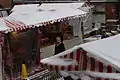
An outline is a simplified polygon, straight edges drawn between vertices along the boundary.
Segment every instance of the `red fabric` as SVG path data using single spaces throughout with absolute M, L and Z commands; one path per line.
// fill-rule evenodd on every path
M 85 51 L 83 51 L 83 65 L 82 63 L 83 67 L 83 70 L 86 70 L 87 68 L 87 55 Z
M 68 66 L 68 71 L 71 71 L 72 70 L 72 66 L 70 66 L 72 65 Z
M 68 66 L 68 71 L 71 71 L 72 69 L 72 65 Z M 70 53 L 70 59 L 73 59 L 73 53 L 74 52 Z
M 80 62 L 80 59 L 81 53 L 80 49 L 77 49 L 76 58 L 76 59 L 79 65 Z M 75 67 L 75 70 L 79 70 L 79 66 L 77 64 Z
M 50 71 L 52 71 L 53 70 L 53 66 L 51 64 L 50 66 Z
M 76 61 L 77 59 L 79 65 L 80 62 L 80 58 L 81 54 L 80 56 L 81 52 L 80 49 L 77 49 Z
M 55 70 L 59 70 L 59 67 L 57 66 L 55 66 Z
M 95 71 L 95 59 L 91 57 L 90 60 L 91 58 L 91 69 L 89 70 L 94 71 Z
M 108 73 L 112 73 L 112 68 L 109 64 L 109 66 L 107 66 L 107 71 Z
M 61 69 L 64 70 L 65 70 L 65 66 L 61 66 Z M 67 58 L 67 55 L 64 55 L 63 58 Z
M 77 66 L 75 66 L 75 71 L 78 71 L 79 69 L 79 67 Z
M 74 52 L 70 52 L 72 53 L 62 56 L 65 58 L 72 58 L 73 60 L 74 56 L 77 61 L 78 61 L 79 65 L 83 66 L 82 67 L 82 70 L 86 70 L 88 67 L 87 63 L 88 63 L 87 57 L 88 59 L 89 55 L 88 57 L 87 52 L 80 49 L 78 49 Z M 112 73 L 113 69 L 112 70 L 112 66 L 108 65 L 109 66 L 105 66 L 104 63 L 99 61 L 92 57 L 90 57 L 91 63 L 91 65 L 90 70 L 93 71 L 97 70 L 98 68 L 98 72 L 103 72 L 105 68 L 106 70 L 107 68 L 107 73 Z M 61 66 L 60 70 L 61 68 L 61 70 L 65 70 L 72 71 L 73 70 L 74 71 L 78 71 L 79 70 L 79 66 L 78 65 L 74 66 L 70 66 L 72 65 L 68 66 L 67 69 L 65 66 Z M 59 68 L 58 66 L 55 66 L 55 69 L 54 68 L 54 66 L 50 65 L 50 70 L 54 70 L 57 69 L 55 70 L 59 70 Z M 111 79 L 97 78 L 94 80 L 109 80 Z M 82 63 L 80 63 L 81 61 L 79 60 L 83 59 L 82 62 Z M 118 70 L 116 73 L 119 72 Z M 82 55 L 82 59 L 81 57 Z M 74 67 L 74 70 L 73 69 Z
M 99 62 L 99 72 L 103 72 L 103 63 L 101 62 Z
M 70 59 L 73 59 L 74 55 L 73 57 L 73 53 L 74 52 L 70 53 Z
M 61 66 L 61 70 L 65 70 L 65 67 L 63 66 Z

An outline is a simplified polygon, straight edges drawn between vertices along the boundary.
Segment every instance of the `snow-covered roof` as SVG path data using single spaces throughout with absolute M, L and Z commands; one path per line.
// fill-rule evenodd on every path
M 58 57 L 63 56 L 71 53 L 80 48 L 84 48 L 82 49 L 88 52 L 87 56 L 88 55 L 91 56 L 97 59 L 98 60 L 102 61 L 104 64 L 110 65 L 117 69 L 118 71 L 120 68 L 120 48 L 119 50 L 120 46 L 119 44 L 120 42 L 120 34 L 107 38 L 91 42 L 76 46 L 57 55 L 47 58 L 46 58 L 40 61 L 44 64 L 45 61 L 45 64 L 49 63 L 50 60 L 48 59 L 60 58 Z
M 3 31 L 9 28 L 7 26 L 5 23 L 3 18 L 0 18 L 0 31 Z
M 40 4 L 31 4 L 23 5 L 19 5 L 13 6 L 15 7 L 11 10 L 12 12 L 8 17 L 4 17 L 0 19 L 1 21 L 0 27 L 1 31 L 6 31 L 8 32 L 20 30 L 28 28 L 35 28 L 37 25 L 37 27 L 51 23 L 58 22 L 71 19 L 81 17 L 85 17 L 88 12 L 81 10 L 82 5 L 83 7 L 84 2 L 82 3 L 45 3 L 40 6 L 38 5 Z
M 87 12 L 86 12 L 82 10 L 77 8 L 83 7 L 81 6 L 85 3 L 44 3 L 44 5 L 43 3 L 40 7 L 39 4 L 35 4 L 23 5 L 17 5 L 12 9 L 13 13 L 8 17 L 12 17 L 19 21 L 20 21 L 28 25 L 40 25 L 42 23 L 46 22 L 46 23 L 59 21 L 60 20 L 64 18 L 65 20 L 65 18 L 69 19 L 75 17 L 73 18 L 77 17 L 81 17 L 79 16 L 84 15 L 84 17 Z
M 114 36 L 104 39 L 88 43 L 81 45 L 82 48 L 89 53 L 93 55 L 95 55 L 93 56 L 100 60 L 106 63 L 106 64 L 110 64 L 118 68 L 120 68 L 120 63 L 119 65 L 120 59 L 120 53 L 119 55 L 120 51 L 120 48 L 119 50 L 120 46 L 118 43 L 120 42 L 120 34 L 119 34 L 115 36 Z

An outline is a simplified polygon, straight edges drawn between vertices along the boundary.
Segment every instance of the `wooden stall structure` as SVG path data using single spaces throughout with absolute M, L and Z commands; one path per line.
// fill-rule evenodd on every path
M 38 25 L 40 24 L 36 24 L 37 22 L 37 19 L 35 21 L 35 18 L 34 20 L 30 19 L 29 22 L 26 22 L 23 16 L 25 16 L 24 14 L 22 17 L 23 19 L 18 18 L 21 14 L 20 13 L 25 12 L 25 9 L 28 15 L 29 13 L 30 15 L 27 16 L 27 17 L 31 15 L 38 14 L 38 13 L 39 11 L 41 15 L 45 17 L 43 17 L 42 18 L 42 19 L 39 19 L 38 20 L 41 20 L 44 18 L 45 18 L 47 22 L 47 17 L 49 20 L 50 16 L 48 15 L 51 15 L 51 18 L 55 19 L 55 17 L 60 19 L 61 15 L 63 16 L 64 15 L 67 17 L 68 17 L 73 14 L 70 13 L 68 16 L 68 13 L 70 12 L 67 12 L 60 14 L 62 10 L 62 7 L 61 6 L 69 8 L 69 11 L 71 10 L 77 9 L 79 4 L 81 9 L 81 10 L 88 13 L 89 14 L 84 15 L 86 16 L 80 15 L 81 17 L 82 18 L 76 17 L 77 18 L 72 18 L 69 20 L 69 18 L 66 18 L 62 20 L 58 21 L 56 19 L 54 24 L 48 23 L 41 27 L 40 28 L 43 35 L 42 36 L 42 47 L 48 46 L 55 43 L 55 38 L 56 36 L 60 36 L 63 37 L 63 40 L 66 40 L 74 38 L 75 36 L 80 36 L 81 34 L 81 24 L 80 22 L 84 21 L 86 18 L 87 15 L 88 17 L 90 12 L 89 9 L 91 8 L 88 6 L 86 6 L 87 11 L 84 11 L 82 8 L 84 7 L 82 3 L 78 4 L 80 3 L 52 3 L 54 4 L 50 3 L 44 3 L 39 7 L 42 9 L 38 9 L 37 6 L 37 4 L 33 4 L 29 5 L 31 4 L 25 6 L 23 5 L 17 5 L 12 9 L 13 13 L 9 16 L 11 16 L 21 21 L 22 20 L 24 20 L 23 23 L 24 21 L 27 24 L 31 24 L 30 22 L 34 22 L 34 24 Z M 32 7 L 34 9 L 35 13 L 31 14 L 30 14 L 30 9 Z M 42 16 L 39 15 L 36 15 L 36 17 L 38 18 Z M 56 16 L 50 13 L 55 12 Z M 85 25 L 88 26 L 90 32 L 91 26 Z M 77 35 L 73 34 L 76 32 L 78 32 Z M 70 8 L 70 5 L 74 5 L 74 6 Z M 87 19 L 86 22 L 83 23 L 87 23 Z M 70 22 L 70 20 L 71 20 L 73 21 Z M 43 11 L 44 14 L 42 14 Z M 19 9 L 20 11 L 17 10 Z M 37 10 L 38 12 L 36 12 Z M 17 13 L 18 11 L 19 13 Z M 17 17 L 15 16 L 19 16 Z M 47 12 L 48 11 L 50 12 Z M 76 31 L 77 30 L 79 31 Z
M 81 78 L 80 73 L 87 74 L 87 75 L 95 80 L 114 80 L 114 79 L 118 80 L 120 79 L 119 75 L 120 71 L 119 58 L 119 46 L 118 44 L 120 40 L 120 36 L 119 34 L 115 36 L 114 36 L 104 39 L 87 43 L 80 45 L 74 47 L 59 54 L 48 58 L 42 59 L 41 62 L 43 65 L 45 67 L 51 71 L 58 71 L 56 72 L 64 71 L 69 73 L 69 76 L 71 71 L 74 75 L 75 77 L 79 73 L 78 78 Z M 59 63 L 56 62 L 60 61 L 59 62 Z
M 26 66 L 28 66 L 29 75 L 32 71 L 36 70 L 39 65 L 40 67 L 40 58 L 41 60 L 40 53 L 40 45 L 42 42 L 42 31 L 40 28 L 43 26 L 52 25 L 54 29 L 55 28 L 53 23 L 63 22 L 66 20 L 85 17 L 89 12 L 86 12 L 80 9 L 80 7 L 85 3 L 68 3 L 70 4 L 64 3 L 65 4 L 61 3 L 57 4 L 44 4 L 40 6 L 38 5 L 40 4 L 27 5 L 16 6 L 12 9 L 13 13 L 12 13 L 7 17 L 0 18 L 1 36 L 0 35 L 1 47 L 1 51 L 0 51 L 2 56 L 1 57 L 1 76 L 2 76 L 1 80 L 4 80 L 4 78 L 12 79 L 18 79 L 15 77 L 20 76 L 21 66 L 22 63 L 26 64 Z M 68 12 L 63 13 L 65 9 Z M 64 9 L 63 11 L 63 7 L 65 7 Z M 42 68 L 38 69 L 41 70 L 41 69 Z M 24 8 L 22 7 L 24 6 Z M 68 33 L 70 33 L 69 31 Z M 70 7 L 71 6 L 73 7 Z M 55 14 L 57 15 L 54 15 Z

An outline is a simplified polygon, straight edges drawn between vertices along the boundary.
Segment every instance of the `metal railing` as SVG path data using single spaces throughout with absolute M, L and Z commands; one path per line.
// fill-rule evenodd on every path
M 63 77 L 58 73 L 54 71 L 50 71 L 46 69 L 46 70 L 43 71 L 28 77 L 29 78 L 24 79 L 27 80 L 60 80 L 58 79 Z

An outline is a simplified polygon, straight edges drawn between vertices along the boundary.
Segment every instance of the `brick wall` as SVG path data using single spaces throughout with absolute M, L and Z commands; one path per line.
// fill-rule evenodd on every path
M 12 0 L 0 0 L 0 5 L 1 5 L 5 8 L 10 8 L 11 6 L 11 4 Z

